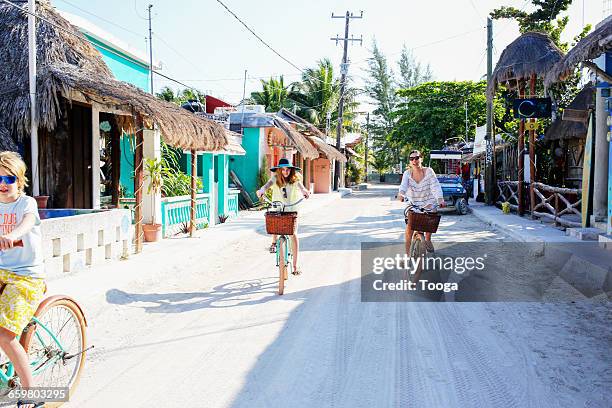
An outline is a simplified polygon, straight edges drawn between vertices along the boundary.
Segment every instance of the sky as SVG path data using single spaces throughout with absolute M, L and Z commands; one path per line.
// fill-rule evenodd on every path
M 330 58 L 338 69 L 342 56 L 342 48 L 329 38 L 344 34 L 344 19 L 331 19 L 332 13 L 343 16 L 348 10 L 358 16 L 363 10 L 363 18 L 350 20 L 350 33 L 356 38 L 363 36 L 363 47 L 356 43 L 349 45 L 350 73 L 357 87 L 363 83 L 364 71 L 374 38 L 396 72 L 403 43 L 412 50 L 418 61 L 430 65 L 436 80 L 477 80 L 486 74 L 486 16 L 493 9 L 502 5 L 512 6 L 529 11 L 532 6 L 529 0 L 291 0 L 222 0 L 225 5 L 284 57 L 300 68 L 314 66 L 319 59 Z M 283 74 L 286 84 L 300 79 L 300 71 L 277 56 L 251 34 L 216 0 L 51 0 L 55 7 L 86 19 L 148 55 L 145 38 L 148 34 L 147 5 L 152 3 L 154 60 L 162 63 L 161 72 L 201 91 L 233 103 L 242 100 L 245 70 L 247 71 L 246 95 L 261 89 L 260 79 Z M 580 32 L 583 21 L 594 25 L 603 19 L 604 0 L 574 0 L 568 11 L 570 21 L 564 39 L 570 39 Z M 517 24 L 509 20 L 495 20 L 494 25 L 494 64 L 505 47 L 519 35 Z M 155 76 L 155 90 L 167 85 L 176 90 L 182 86 Z

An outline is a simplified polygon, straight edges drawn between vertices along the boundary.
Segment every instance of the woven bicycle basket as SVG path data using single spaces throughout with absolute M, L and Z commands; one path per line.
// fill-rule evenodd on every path
M 297 212 L 265 212 L 266 227 L 266 231 L 268 234 L 283 235 L 294 235 L 296 231 Z
M 426 232 L 435 233 L 437 231 L 441 217 L 441 215 L 437 213 L 418 213 L 410 211 L 407 218 L 405 220 L 407 225 L 409 225 L 413 231 Z

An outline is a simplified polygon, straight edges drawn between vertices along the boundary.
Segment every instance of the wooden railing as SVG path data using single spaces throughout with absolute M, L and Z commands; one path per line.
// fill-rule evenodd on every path
M 501 181 L 497 183 L 498 191 L 498 197 L 497 204 L 500 205 L 505 202 L 507 202 L 510 204 L 510 208 L 515 211 L 518 211 L 518 181 Z
M 549 186 L 545 184 L 536 182 L 534 185 L 534 195 L 535 201 L 532 215 L 541 218 L 546 218 L 552 221 L 557 225 L 561 225 L 567 227 L 581 227 L 581 191 L 577 189 L 562 188 Z M 499 196 L 496 203 L 501 206 L 502 203 L 508 202 L 512 211 L 518 211 L 518 190 L 519 186 L 517 181 L 502 181 L 497 183 Z M 523 202 L 523 208 L 528 212 L 529 206 L 528 202 Z M 528 201 L 529 195 L 524 192 L 525 201 Z M 528 189 L 530 184 L 526 182 L 522 184 Z
M 181 196 L 177 197 L 162 198 L 162 235 L 166 237 L 179 233 L 187 228 L 190 221 L 190 207 L 191 201 L 190 196 Z M 209 202 L 209 194 L 198 194 L 196 197 L 196 225 L 199 227 L 209 224 L 209 213 L 210 209 Z
M 581 191 L 577 189 L 562 188 L 549 186 L 542 183 L 537 182 L 533 184 L 536 201 L 532 215 L 542 218 L 547 218 L 555 222 L 556 225 L 561 225 L 571 227 L 580 227 L 582 215 L 580 210 L 581 208 Z M 571 216 L 580 221 L 573 221 L 566 218 L 561 218 L 564 216 Z

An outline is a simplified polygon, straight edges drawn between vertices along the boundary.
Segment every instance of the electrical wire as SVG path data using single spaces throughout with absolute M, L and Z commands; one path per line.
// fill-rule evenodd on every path
M 126 32 L 139 37 L 141 37 L 144 35 L 142 33 L 138 33 L 130 29 L 120 25 L 112 21 L 100 16 L 93 13 L 83 8 L 78 6 L 71 2 L 66 0 L 59 0 L 62 2 L 69 5 L 74 8 L 91 16 L 98 18 L 98 19 L 114 26 Z
M 31 15 L 57 29 L 74 36 L 80 39 L 83 39 L 82 35 L 69 29 L 67 29 L 52 22 L 48 20 L 39 14 L 30 12 L 29 10 L 14 3 L 9 0 L 0 0 L 0 2 L 3 2 L 29 15 Z M 151 68 L 151 72 L 155 74 L 185 87 L 199 92 L 197 88 L 193 87 L 171 77 L 161 73 Z M 96 46 L 124 59 L 125 55 L 121 54 L 114 50 L 98 43 L 97 42 Z

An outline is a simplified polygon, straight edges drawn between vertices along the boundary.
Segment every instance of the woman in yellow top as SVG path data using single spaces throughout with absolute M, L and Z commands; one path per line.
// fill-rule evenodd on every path
M 280 202 L 284 204 L 292 204 L 300 200 L 302 197 L 309 198 L 310 192 L 306 189 L 302 183 L 300 174 L 298 173 L 301 169 L 292 165 L 287 158 L 281 158 L 277 166 L 271 168 L 270 170 L 275 173 L 266 184 L 259 189 L 256 193 L 260 199 L 268 189 L 272 188 L 272 202 Z M 295 235 L 291 235 L 293 252 L 293 274 L 298 276 L 301 272 L 298 268 L 299 239 L 298 241 L 297 230 Z M 270 248 L 270 252 L 275 252 L 276 246 L 277 235 L 273 235 Z M 298 205 L 285 206 L 284 211 L 291 212 L 298 212 Z

